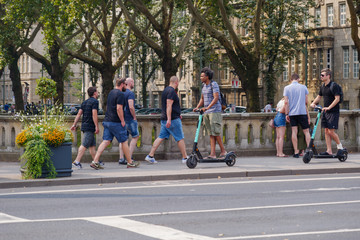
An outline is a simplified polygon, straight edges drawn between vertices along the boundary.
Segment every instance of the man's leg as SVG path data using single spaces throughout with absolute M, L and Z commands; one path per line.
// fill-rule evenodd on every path
M 130 142 L 129 149 L 131 157 L 132 156 L 134 151 L 136 147 L 137 142 L 139 138 L 139 136 L 135 137 L 134 136 Z
M 215 145 L 216 147 L 216 136 L 214 136 L 210 135 L 210 145 L 211 149 L 209 157 L 214 158 L 216 158 Z
M 329 130 L 331 129 L 325 128 L 325 139 L 327 148 L 326 152 L 331 155 L 332 154 L 331 139 L 330 131 Z
M 124 154 L 122 148 L 122 143 L 119 143 L 119 158 L 122 159 L 124 158 Z
M 292 137 L 291 137 L 294 150 L 294 154 L 299 154 L 299 152 L 297 144 L 298 142 L 297 137 L 298 127 L 296 126 L 292 126 Z
M 224 147 L 222 140 L 222 136 L 215 136 L 215 138 L 219 145 L 221 152 L 220 151 L 220 156 L 223 156 L 227 154 L 227 153 Z
M 183 159 L 186 159 L 187 158 L 186 147 L 184 139 L 182 139 L 178 141 L 177 144 L 179 149 L 180 149 L 182 156 Z
M 123 152 L 128 163 L 132 163 L 132 161 L 129 149 L 128 142 L 129 141 L 126 141 L 121 143 L 122 149 Z
M 95 146 L 91 146 L 90 148 L 89 146 L 89 151 L 92 157 L 93 160 L 95 157 L 96 151 L 96 147 Z
M 104 141 L 100 144 L 96 153 L 93 161 L 96 163 L 100 162 L 99 161 L 99 159 L 101 155 L 108 145 L 110 145 L 111 141 L 107 140 L 102 140 Z
M 78 163 L 82 160 L 81 159 L 83 156 L 86 150 L 86 148 L 82 145 L 81 145 L 78 150 L 78 153 L 76 159 L 74 160 L 77 164 Z
M 159 138 L 159 136 L 154 142 L 150 151 L 149 156 L 154 157 L 155 152 L 160 145 L 164 139 L 163 138 Z
M 303 132 L 305 136 L 305 139 L 307 147 L 309 146 L 311 138 L 309 128 L 308 129 L 304 129 Z

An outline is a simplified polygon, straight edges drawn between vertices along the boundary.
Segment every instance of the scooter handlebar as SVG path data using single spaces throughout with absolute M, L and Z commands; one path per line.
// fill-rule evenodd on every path
M 199 112 L 201 114 L 205 113 L 202 111 L 204 110 L 198 109 L 193 111 L 195 112 Z
M 316 111 L 320 111 L 321 112 L 322 111 L 322 107 L 320 105 L 316 105 L 314 109 Z

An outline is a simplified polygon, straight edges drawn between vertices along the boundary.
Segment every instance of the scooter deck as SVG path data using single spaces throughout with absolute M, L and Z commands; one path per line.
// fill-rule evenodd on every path
M 332 154 L 333 155 L 314 155 L 313 158 L 337 158 L 340 156 L 336 155 Z
M 216 158 L 210 158 L 198 159 L 198 162 L 201 163 L 209 163 L 220 162 L 224 162 L 228 161 L 227 157 L 223 158 L 220 158 L 222 159 Z

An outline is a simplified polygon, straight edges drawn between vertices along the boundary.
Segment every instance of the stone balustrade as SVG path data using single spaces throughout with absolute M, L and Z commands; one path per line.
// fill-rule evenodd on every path
M 232 113 L 223 115 L 223 138 L 225 147 L 227 151 L 234 151 L 238 157 L 257 155 L 275 155 L 276 151 L 275 144 L 276 135 L 275 130 L 269 127 L 268 123 L 275 115 L 275 113 Z M 15 144 L 16 135 L 20 132 L 22 127 L 19 121 L 14 120 L 12 116 L 4 115 L 0 115 L 0 161 L 18 161 L 20 154 L 20 150 Z M 340 116 L 338 134 L 343 144 L 351 151 L 358 151 L 360 142 L 360 112 L 356 111 L 342 111 Z M 154 139 L 158 136 L 160 129 L 160 116 L 154 115 L 144 116 L 138 115 L 139 130 L 141 135 L 134 153 L 135 159 L 143 159 L 150 150 Z M 191 153 L 197 125 L 198 115 L 194 114 L 185 114 L 182 119 L 185 141 L 188 154 Z M 160 146 L 156 153 L 156 159 L 180 159 L 180 153 L 175 141 L 172 137 L 165 141 Z M 115 139 L 112 144 L 106 149 L 102 157 L 106 161 L 114 161 L 118 159 L 119 153 L 118 143 Z M 284 146 L 284 152 L 292 155 L 291 128 L 288 124 L 286 131 Z M 209 137 L 205 137 L 201 134 L 198 145 L 200 150 L 206 156 L 210 149 L 210 144 Z M 319 127 L 315 139 L 315 146 L 321 150 L 325 149 L 324 131 Z M 73 149 L 73 159 L 77 153 L 78 143 L 80 145 L 81 131 L 74 135 Z M 100 126 L 100 132 L 96 137 L 97 147 L 102 141 L 103 128 Z M 311 125 L 315 124 L 316 113 L 311 111 Z M 71 116 L 67 117 L 69 129 L 75 116 Z M 87 150 L 84 160 L 89 161 L 91 158 Z M 99 122 L 102 122 L 104 116 L 99 116 Z M 332 144 L 335 150 L 335 143 Z

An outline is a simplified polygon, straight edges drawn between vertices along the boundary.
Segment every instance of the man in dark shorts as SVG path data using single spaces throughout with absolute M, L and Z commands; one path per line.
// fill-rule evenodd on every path
M 187 157 L 183 131 L 182 127 L 181 118 L 181 111 L 179 98 L 175 90 L 179 84 L 179 79 L 175 76 L 170 77 L 170 83 L 168 87 L 165 88 L 162 94 L 161 100 L 162 104 L 161 125 L 161 129 L 158 138 L 154 142 L 150 152 L 146 157 L 145 160 L 152 164 L 157 163 L 154 157 L 155 152 L 160 145 L 164 139 L 168 139 L 172 135 L 177 143 L 182 155 L 182 163 L 186 163 Z
M 309 92 L 306 86 L 299 83 L 299 75 L 295 73 L 291 77 L 292 83 L 284 88 L 285 105 L 285 109 L 286 119 L 290 123 L 292 130 L 292 135 L 291 139 L 293 144 L 294 152 L 293 158 L 299 158 L 300 154 L 298 147 L 298 141 L 297 137 L 298 129 L 298 125 L 300 125 L 304 133 L 307 146 L 309 145 L 310 141 L 310 134 L 309 130 L 310 124 L 310 118 L 309 113 L 307 108 L 308 100 L 308 96 Z
M 80 162 L 82 157 L 84 154 L 86 149 L 88 149 L 93 159 L 94 159 L 96 150 L 96 143 L 94 133 L 97 134 L 99 133 L 98 120 L 98 109 L 99 103 L 97 99 L 98 97 L 98 93 L 96 87 L 89 87 L 87 91 L 89 98 L 82 103 L 77 115 L 71 128 L 71 130 L 75 130 L 77 122 L 80 120 L 81 115 L 83 115 L 82 120 L 81 130 L 83 133 L 83 137 L 81 146 L 79 147 L 77 156 L 73 163 L 73 167 L 80 169 L 83 167 Z
M 313 108 L 319 103 L 322 97 L 324 97 L 324 104 L 321 123 L 323 129 L 325 127 L 325 137 L 327 148 L 326 152 L 319 153 L 322 155 L 332 155 L 331 140 L 332 139 L 335 141 L 337 146 L 337 154 L 338 156 L 343 154 L 344 149 L 337 134 L 334 130 L 338 129 L 338 124 L 340 113 L 339 109 L 340 93 L 340 88 L 336 83 L 334 86 L 332 91 L 331 88 L 331 75 L 332 73 L 330 69 L 326 68 L 326 69 L 321 70 L 321 79 L 324 84 L 321 85 L 318 96 L 314 100 L 311 104 Z
M 105 116 L 103 123 L 104 130 L 102 143 L 99 146 L 94 159 L 90 166 L 96 170 L 104 168 L 99 164 L 99 159 L 101 155 L 105 149 L 112 141 L 115 136 L 119 143 L 122 143 L 123 152 L 127 161 L 127 168 L 139 166 L 139 162 L 133 161 L 130 155 L 127 139 L 127 131 L 125 127 L 125 123 L 123 107 L 125 106 L 125 99 L 123 91 L 125 88 L 125 78 L 117 78 L 115 89 L 111 90 L 108 96 L 107 101 L 107 108 Z

